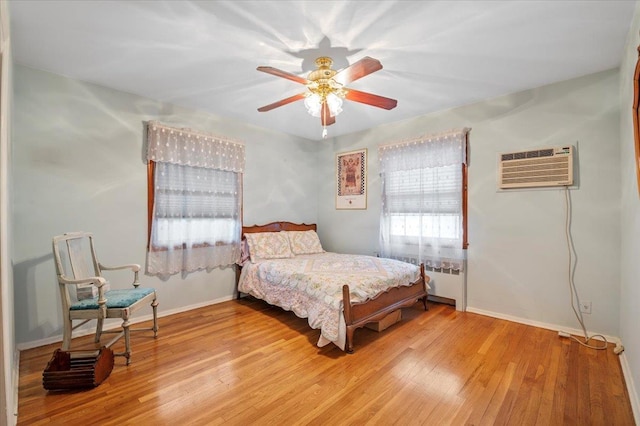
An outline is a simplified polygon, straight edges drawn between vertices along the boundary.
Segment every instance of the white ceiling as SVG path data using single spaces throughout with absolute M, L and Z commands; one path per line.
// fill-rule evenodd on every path
M 398 106 L 390 111 L 346 101 L 343 110 L 329 130 L 329 136 L 341 135 L 445 109 L 617 67 L 621 60 L 636 1 L 262 1 L 10 1 L 11 35 L 14 62 L 177 105 L 208 111 L 217 115 L 311 139 L 321 139 L 321 121 L 307 114 L 301 101 L 261 114 L 256 108 L 304 91 L 301 84 L 256 71 L 257 65 L 271 66 L 306 77 L 318 56 L 332 56 L 335 69 L 343 68 L 367 55 L 380 60 L 384 68 L 347 86 L 398 100 Z

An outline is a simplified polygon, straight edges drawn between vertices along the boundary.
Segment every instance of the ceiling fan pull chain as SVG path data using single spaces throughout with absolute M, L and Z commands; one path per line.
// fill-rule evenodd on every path
M 327 129 L 325 125 L 323 128 L 322 134 L 322 138 L 325 139 L 327 138 Z

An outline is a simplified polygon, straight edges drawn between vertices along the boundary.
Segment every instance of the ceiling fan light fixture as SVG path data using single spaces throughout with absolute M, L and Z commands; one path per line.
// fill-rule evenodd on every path
M 333 93 L 329 93 L 326 98 L 326 101 L 328 105 L 331 115 L 331 116 L 337 116 L 341 111 L 342 113 L 342 106 L 343 102 L 342 98 Z
M 324 99 L 319 95 L 315 93 L 311 93 L 305 97 L 304 104 L 309 114 L 315 117 L 320 117 L 323 103 L 326 102 L 329 108 L 330 114 L 334 117 L 341 113 L 343 109 L 342 110 L 343 99 L 333 93 L 329 93 Z
M 307 86 L 307 91 L 286 98 L 274 103 L 258 108 L 258 112 L 265 112 L 284 105 L 303 99 L 306 110 L 310 115 L 320 118 L 323 128 L 322 137 L 327 138 L 327 126 L 334 124 L 336 116 L 342 112 L 342 104 L 345 99 L 351 101 L 373 106 L 388 110 L 395 108 L 397 104 L 397 100 L 352 89 L 345 88 L 346 85 L 383 68 L 381 64 L 377 59 L 366 56 L 345 68 L 339 71 L 331 70 L 332 60 L 328 57 L 320 57 L 316 59 L 317 69 L 310 72 L 307 78 L 268 66 L 259 66 L 257 70 L 296 82 Z
M 305 97 L 304 104 L 306 109 L 309 114 L 315 117 L 320 117 L 322 105 L 322 102 L 320 96 L 316 94 L 310 94 Z

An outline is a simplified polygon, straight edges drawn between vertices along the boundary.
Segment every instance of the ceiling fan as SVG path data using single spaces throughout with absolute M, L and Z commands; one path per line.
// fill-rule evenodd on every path
M 335 123 L 335 118 L 342 110 L 343 99 L 361 103 L 389 110 L 397 107 L 397 100 L 392 99 L 369 93 L 347 88 L 346 85 L 383 68 L 381 64 L 377 59 L 366 57 L 337 72 L 331 68 L 333 62 L 331 58 L 324 56 L 316 59 L 317 69 L 310 72 L 307 79 L 297 75 L 268 66 L 259 66 L 256 70 L 294 81 L 307 86 L 307 91 L 281 100 L 257 109 L 261 112 L 265 112 L 290 103 L 303 99 L 308 112 L 313 116 L 320 117 L 323 128 L 323 139 L 327 136 L 326 127 Z

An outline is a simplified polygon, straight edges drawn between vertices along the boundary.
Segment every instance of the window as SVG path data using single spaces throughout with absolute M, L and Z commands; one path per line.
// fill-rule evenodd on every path
M 424 262 L 429 267 L 461 270 L 463 266 L 464 250 L 467 246 L 466 217 L 466 146 L 468 129 L 456 132 L 421 138 L 400 144 L 381 147 L 379 151 L 382 187 L 382 210 L 380 235 L 382 256 Z
M 231 264 L 238 259 L 240 249 L 242 182 L 242 171 L 244 164 L 244 146 L 236 142 L 184 129 L 174 129 L 152 122 L 147 128 L 149 165 L 148 180 L 149 236 L 147 274 L 166 276 L 181 272 L 185 275 L 190 272 Z
M 155 232 L 151 232 L 151 244 L 155 249 L 187 245 L 214 245 L 233 244 L 237 231 L 236 222 L 239 215 L 239 204 L 236 196 L 240 191 L 236 173 L 227 171 L 178 165 L 169 163 L 159 163 L 155 166 L 154 205 L 154 212 L 152 220 L 156 224 Z

